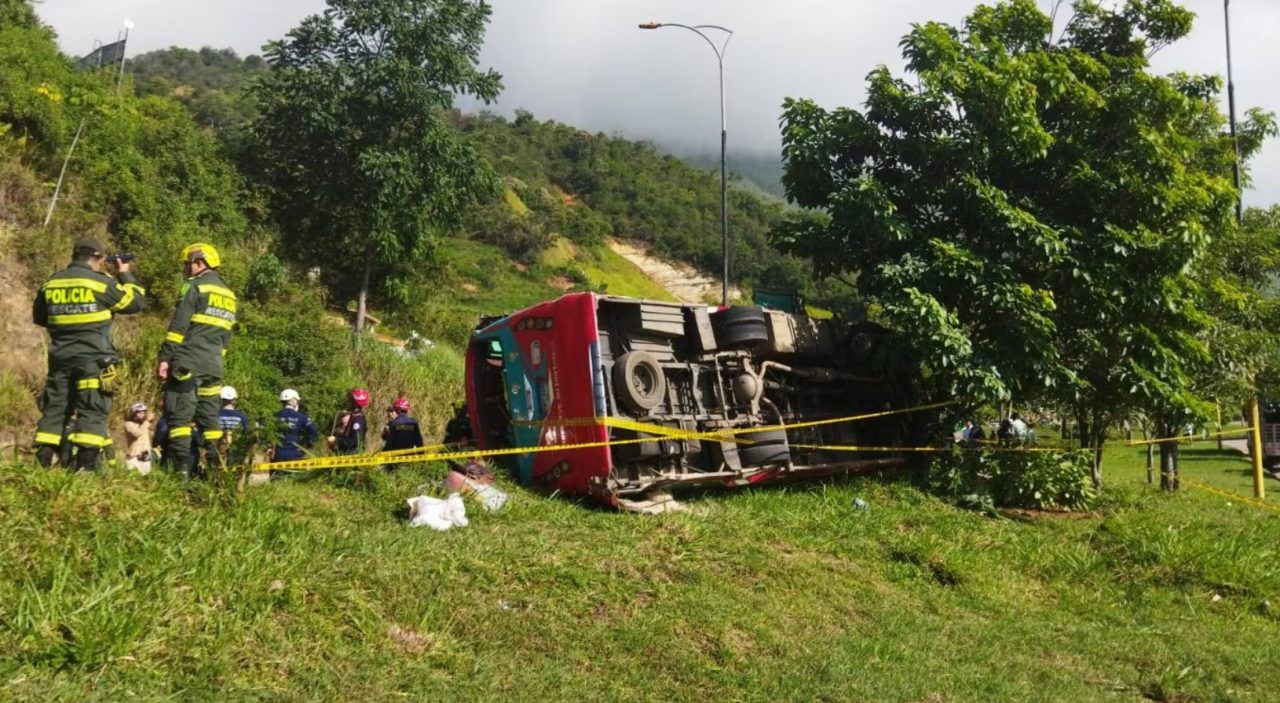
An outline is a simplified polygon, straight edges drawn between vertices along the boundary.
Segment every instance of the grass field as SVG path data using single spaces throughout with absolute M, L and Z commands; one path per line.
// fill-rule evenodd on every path
M 505 513 L 472 515 L 471 527 L 442 534 L 406 527 L 402 500 L 439 477 L 438 467 L 419 467 L 388 476 L 345 475 L 276 482 L 232 501 L 201 485 L 183 486 L 167 477 L 69 476 L 10 463 L 0 471 L 0 700 L 514 700 L 1139 701 L 1264 701 L 1280 699 L 1280 675 L 1272 650 L 1280 635 L 1280 514 L 1193 489 L 1166 496 L 1145 486 L 1140 449 L 1109 449 L 1107 502 L 1093 515 L 990 518 L 954 508 L 900 480 L 881 477 L 692 496 L 688 513 L 649 517 L 614 514 L 516 489 Z M 1248 491 L 1243 459 L 1196 454 L 1183 461 L 1184 474 L 1231 490 Z M 855 496 L 869 501 L 870 510 L 854 510 Z

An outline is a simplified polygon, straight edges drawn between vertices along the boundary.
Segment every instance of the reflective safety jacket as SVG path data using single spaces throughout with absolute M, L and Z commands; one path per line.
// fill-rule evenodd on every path
M 74 262 L 44 283 L 34 300 L 32 315 L 34 323 L 47 328 L 50 334 L 49 359 L 51 367 L 73 365 L 117 357 L 111 338 L 112 315 L 137 313 L 142 309 L 145 291 L 136 281 L 131 273 L 120 273 L 117 279 L 95 271 L 85 263 Z
M 318 435 L 318 428 L 306 414 L 294 408 L 286 407 L 275 413 L 276 428 L 279 434 L 279 442 L 275 448 L 272 460 L 277 461 L 300 459 L 306 457 L 302 447 L 312 445 Z
M 406 414 L 400 414 L 390 420 L 383 430 L 384 446 L 385 451 L 418 447 L 423 446 L 423 440 L 418 421 Z
M 216 270 L 211 269 L 186 280 L 183 286 L 180 299 L 159 354 L 159 361 L 168 361 L 172 367 L 220 378 L 223 373 L 223 357 L 236 321 L 237 299 L 234 293 L 226 287 Z

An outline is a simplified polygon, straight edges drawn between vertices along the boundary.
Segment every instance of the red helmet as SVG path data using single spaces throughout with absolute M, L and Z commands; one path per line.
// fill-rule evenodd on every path
M 399 396 L 394 402 L 391 407 L 394 410 L 400 412 L 408 412 L 410 409 L 410 402 L 403 396 Z
M 368 406 L 370 402 L 370 397 L 367 391 L 361 388 L 355 388 L 350 393 L 350 399 L 355 406 L 359 408 L 364 408 Z

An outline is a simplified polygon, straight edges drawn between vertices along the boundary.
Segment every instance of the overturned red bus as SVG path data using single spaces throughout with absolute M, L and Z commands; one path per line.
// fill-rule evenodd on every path
M 595 496 L 613 507 L 632 507 L 673 486 L 714 483 L 732 485 L 901 464 L 900 459 L 882 454 L 867 457 L 821 447 L 857 445 L 901 446 L 913 418 L 890 416 L 867 421 L 788 429 L 788 424 L 902 407 L 907 399 L 899 383 L 871 370 L 870 353 L 876 342 L 873 328 L 752 307 L 710 308 L 700 305 L 648 301 L 578 292 L 503 317 L 483 319 L 470 341 L 466 361 L 466 412 L 471 438 L 480 448 L 564 447 L 514 456 L 510 467 L 520 482 L 570 494 Z M 726 431 L 733 436 L 707 436 Z

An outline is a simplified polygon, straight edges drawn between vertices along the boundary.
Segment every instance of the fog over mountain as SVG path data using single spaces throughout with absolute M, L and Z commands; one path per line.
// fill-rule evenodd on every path
M 647 21 L 724 25 L 735 32 L 726 54 L 726 88 L 730 153 L 762 155 L 777 154 L 779 106 L 785 96 L 809 97 L 826 106 L 862 104 L 866 74 L 878 64 L 901 68 L 898 40 L 914 22 L 936 20 L 957 23 L 977 4 L 962 0 L 768 0 L 492 0 L 494 11 L 483 59 L 504 74 L 506 89 L 493 110 L 508 115 L 518 108 L 589 129 L 648 139 L 684 154 L 713 154 L 718 148 L 719 114 L 716 57 L 699 36 L 677 28 L 643 31 L 636 24 Z M 113 40 L 126 17 L 136 25 L 130 40 L 130 53 L 171 46 L 229 46 L 241 53 L 259 53 L 264 42 L 281 36 L 306 15 L 323 9 L 322 0 L 219 0 L 47 0 L 39 6 L 42 17 L 58 31 L 63 49 L 72 54 L 88 53 L 95 39 Z M 1280 36 L 1280 4 L 1272 0 L 1235 0 L 1231 5 L 1238 105 L 1280 111 L 1280 74 L 1273 70 L 1277 57 L 1275 38 Z M 1181 0 L 1200 16 L 1191 37 L 1155 56 L 1156 70 L 1226 74 L 1222 1 Z M 1280 142 L 1272 142 L 1254 164 L 1254 187 L 1245 197 L 1252 206 L 1280 202 Z M 1040 0 L 1046 11 L 1056 0 Z

